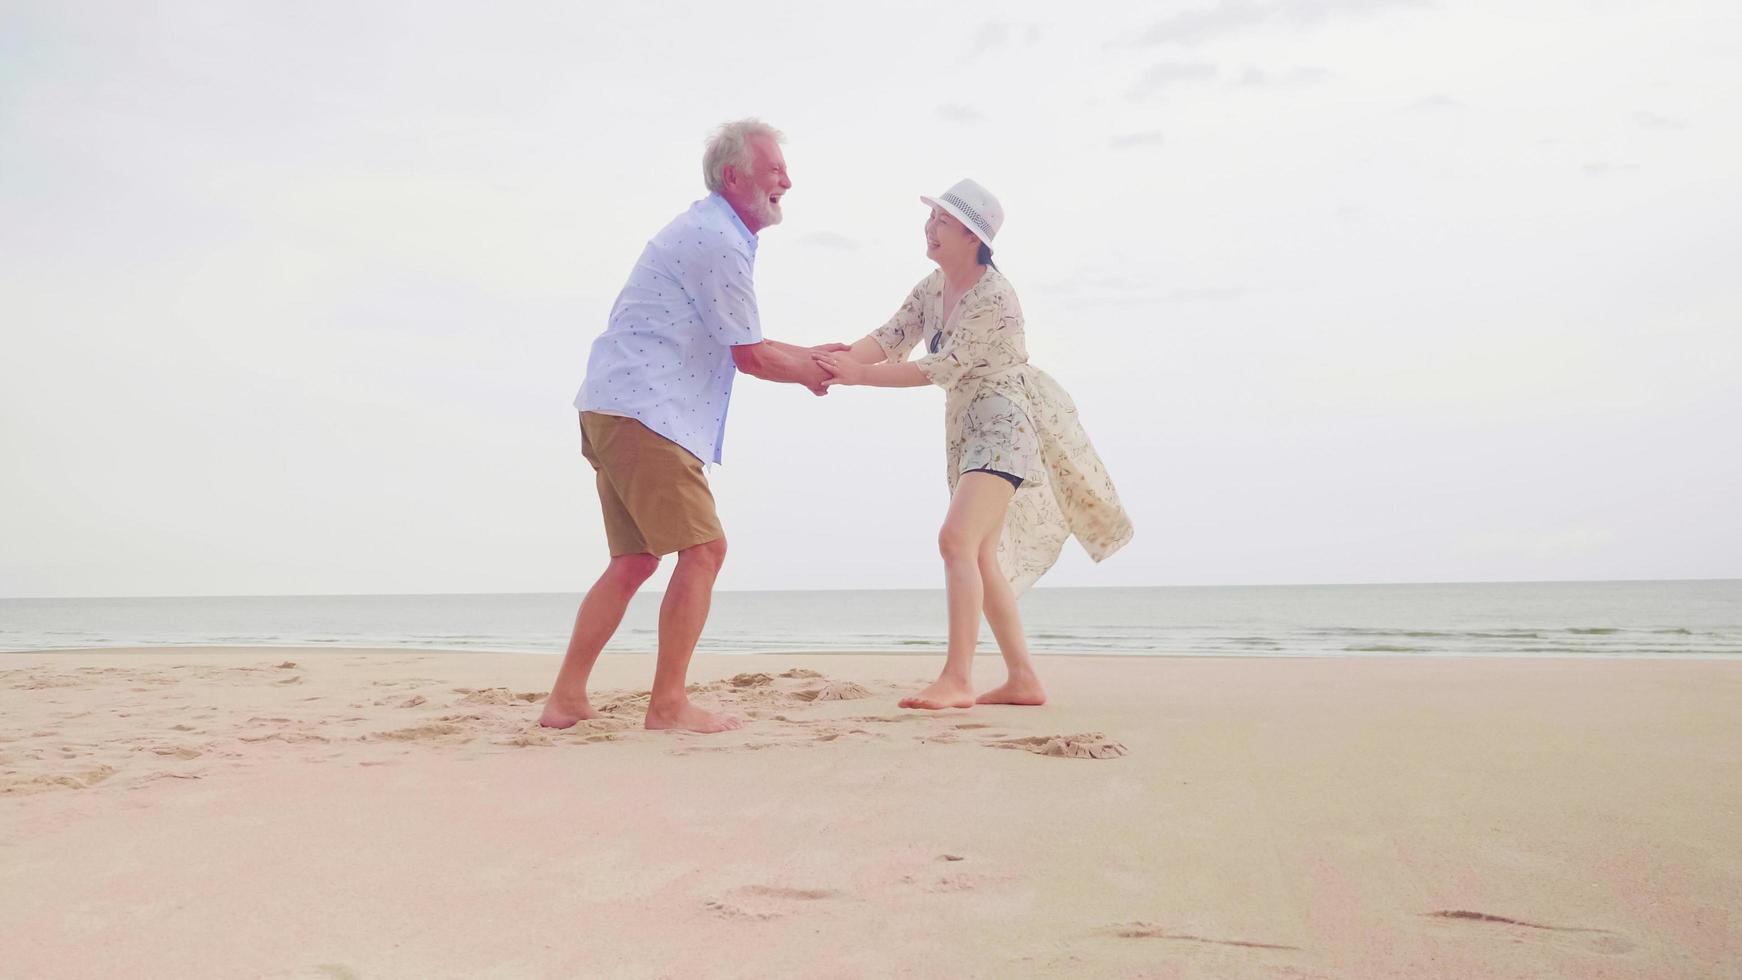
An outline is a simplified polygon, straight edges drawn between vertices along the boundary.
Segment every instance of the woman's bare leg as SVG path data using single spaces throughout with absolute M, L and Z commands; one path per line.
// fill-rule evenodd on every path
M 944 562 L 949 616 L 949 642 L 945 666 L 937 681 L 915 695 L 901 700 L 901 707 L 932 709 L 972 707 L 975 702 L 971 676 L 973 659 L 983 607 L 983 584 L 978 557 L 983 541 L 999 530 L 1014 489 L 1005 479 L 978 471 L 961 475 L 939 537 L 939 549 Z
M 1046 697 L 1027 647 L 1015 594 L 998 563 L 997 553 L 1003 522 L 985 540 L 978 555 L 978 565 L 983 583 L 984 613 L 1006 664 L 1007 678 L 1005 683 L 980 695 L 976 702 L 983 704 L 1043 705 Z

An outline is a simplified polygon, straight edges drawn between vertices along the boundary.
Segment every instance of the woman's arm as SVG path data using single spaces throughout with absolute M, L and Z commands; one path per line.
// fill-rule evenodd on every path
M 863 364 L 876 364 L 889 360 L 889 354 L 874 337 L 869 335 L 852 344 L 845 354 L 848 358 Z
M 809 348 L 807 352 L 842 353 L 845 357 L 862 364 L 876 364 L 888 360 L 890 355 L 876 339 L 874 335 L 868 335 L 851 345 L 838 343 L 821 345 Z
M 814 352 L 812 356 L 827 376 L 822 383 L 825 388 L 841 385 L 859 385 L 879 387 L 914 387 L 927 385 L 932 382 L 915 364 L 903 362 L 865 363 L 849 356 L 859 349 L 856 343 L 854 350 L 843 354 Z

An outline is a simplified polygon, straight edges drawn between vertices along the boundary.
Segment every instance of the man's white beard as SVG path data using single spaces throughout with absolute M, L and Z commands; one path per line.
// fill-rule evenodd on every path
M 761 223 L 764 227 L 780 224 L 783 216 L 780 205 L 763 198 L 758 204 L 758 216 Z

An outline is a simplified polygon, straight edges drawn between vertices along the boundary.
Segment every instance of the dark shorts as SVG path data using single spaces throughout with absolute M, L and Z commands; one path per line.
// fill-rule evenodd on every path
M 978 468 L 967 472 L 981 472 L 999 477 L 1009 482 L 1014 489 L 1020 489 L 1024 479 L 1009 473 L 989 468 Z

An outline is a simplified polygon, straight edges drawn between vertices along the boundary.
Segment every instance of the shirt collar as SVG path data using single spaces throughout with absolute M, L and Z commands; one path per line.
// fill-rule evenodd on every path
M 708 198 L 725 216 L 733 228 L 739 232 L 753 253 L 756 251 L 759 240 L 757 235 L 751 232 L 743 222 L 733 207 L 717 192 L 712 192 Z

